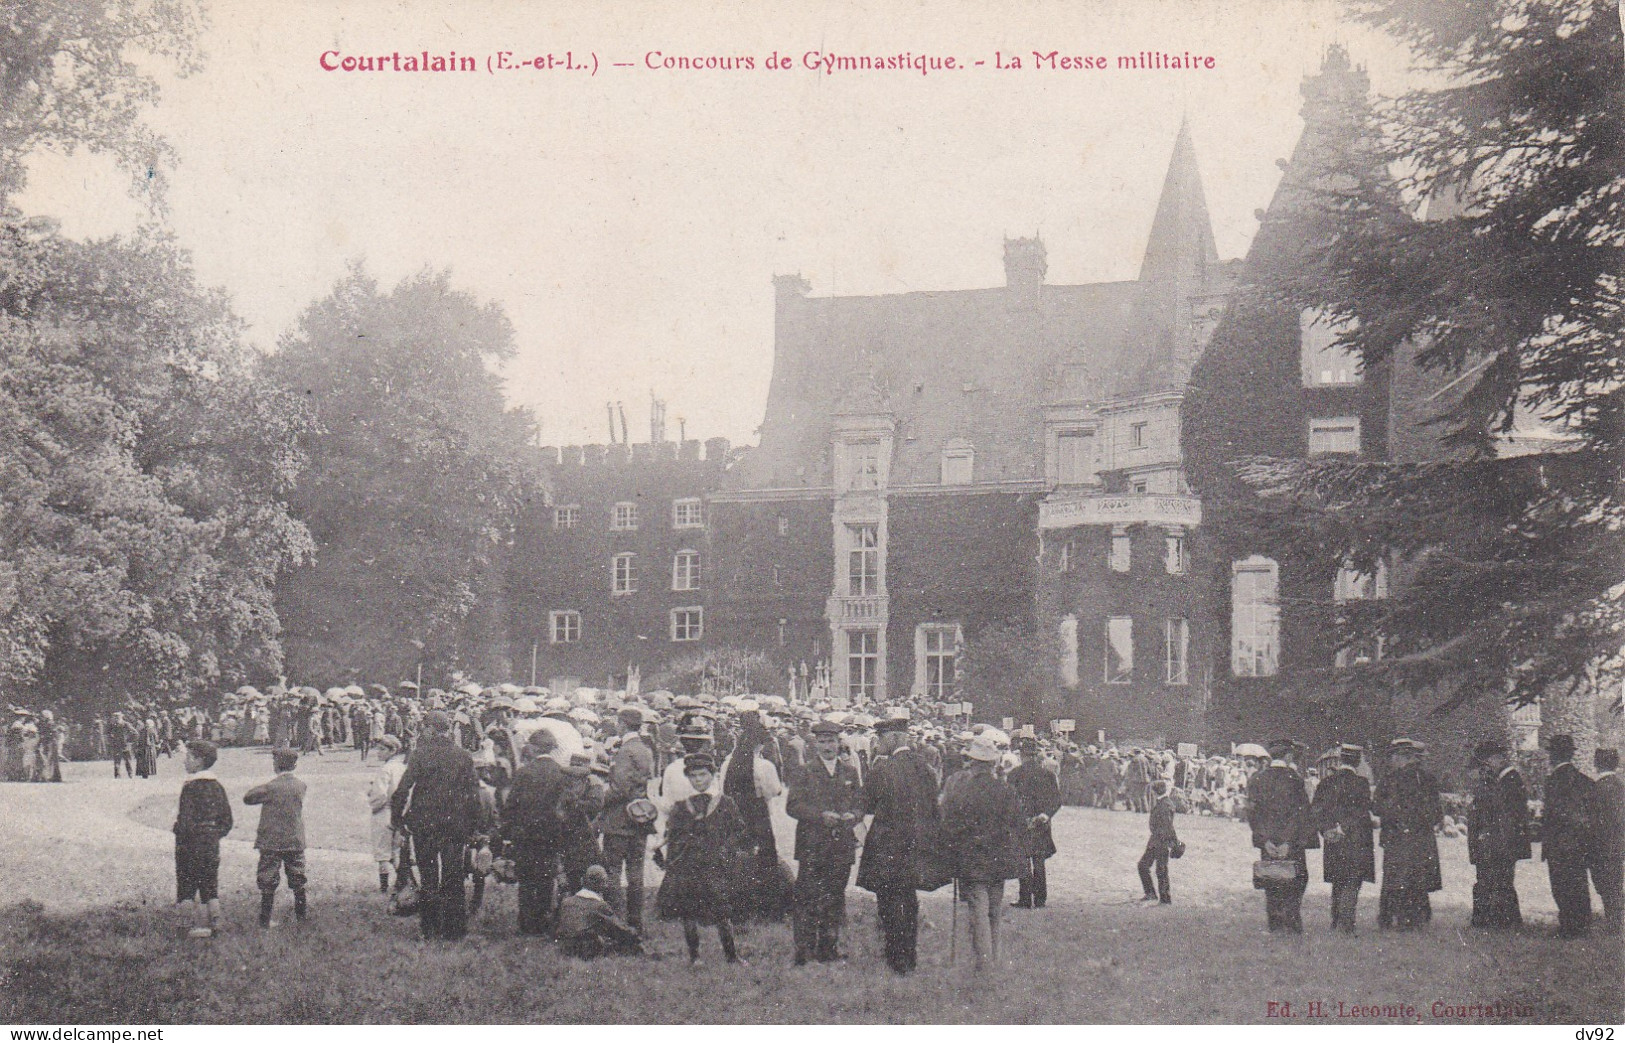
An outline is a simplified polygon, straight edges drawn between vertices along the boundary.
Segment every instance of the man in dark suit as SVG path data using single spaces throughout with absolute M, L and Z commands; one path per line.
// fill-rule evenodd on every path
M 855 826 L 862 814 L 862 788 L 856 770 L 841 757 L 841 727 L 833 722 L 820 722 L 813 727 L 813 754 L 793 779 L 787 799 L 786 812 L 797 821 L 794 855 L 798 862 L 798 874 L 794 889 L 794 913 L 795 963 L 802 966 L 809 958 L 824 962 L 839 960 L 838 937 L 844 918 L 845 890 L 856 855 Z
M 1323 879 L 1332 885 L 1332 929 L 1355 933 L 1358 898 L 1363 883 L 1376 881 L 1370 783 L 1356 771 L 1364 753 L 1362 746 L 1344 743 L 1339 747 L 1339 763 L 1320 784 L 1311 803 L 1311 817 L 1315 828 L 1323 838 Z
M 1552 767 L 1545 784 L 1542 830 L 1542 858 L 1547 864 L 1552 893 L 1558 907 L 1559 937 L 1580 938 L 1588 933 L 1592 915 L 1588 877 L 1588 866 L 1593 846 L 1590 821 L 1593 781 L 1578 770 L 1572 762 L 1575 745 L 1570 735 L 1556 735 L 1547 740 L 1547 749 Z
M 914 971 L 917 959 L 918 903 L 917 889 L 921 876 L 921 861 L 938 815 L 936 777 L 924 759 L 910 746 L 907 718 L 893 718 L 876 724 L 877 759 L 872 766 L 863 795 L 862 814 L 873 815 L 857 877 L 857 885 L 874 892 L 888 966 L 899 975 Z
M 1480 778 L 1468 816 L 1469 861 L 1477 868 L 1477 878 L 1473 890 L 1472 926 L 1492 928 L 1517 928 L 1522 926 L 1520 905 L 1514 882 L 1516 862 L 1532 855 L 1528 831 L 1528 799 L 1523 779 L 1512 763 L 1506 743 L 1492 740 L 1480 743 L 1474 753 L 1480 768 Z
M 1599 773 L 1593 786 L 1591 819 L 1594 832 L 1590 866 L 1591 879 L 1602 900 L 1607 929 L 1611 933 L 1620 935 L 1622 928 L 1622 892 L 1625 888 L 1625 784 L 1617 773 L 1620 752 L 1616 749 L 1598 749 L 1594 754 L 1594 764 Z
M 1420 765 L 1419 757 L 1426 751 L 1422 743 L 1406 738 L 1397 738 L 1389 745 L 1389 769 L 1377 786 L 1373 802 L 1374 810 L 1381 820 L 1380 842 L 1383 848 L 1382 885 L 1379 901 L 1379 927 L 1417 928 L 1431 921 L 1430 893 L 1442 889 L 1442 878 L 1435 830 L 1444 818 L 1437 779 Z
M 556 883 L 563 844 L 563 824 L 557 812 L 568 780 L 561 765 L 550 756 L 557 742 L 549 730 L 539 729 L 531 735 L 521 755 L 527 761 L 515 774 L 501 815 L 503 839 L 508 842 L 517 880 L 519 934 L 544 935 L 551 932 Z
M 1305 851 L 1314 835 L 1309 813 L 1310 805 L 1303 780 L 1292 763 L 1295 746 L 1290 740 L 1276 740 L 1267 745 L 1272 763 L 1257 772 L 1249 783 L 1247 796 L 1253 845 L 1258 848 L 1265 859 L 1290 862 L 1296 864 L 1296 876 L 1290 881 L 1264 885 L 1268 929 L 1272 932 L 1284 930 L 1302 934 L 1301 903 L 1307 884 L 1307 863 Z
M 1015 743 L 1022 763 L 1009 774 L 1006 780 L 1016 791 L 1020 799 L 1025 823 L 1024 871 L 1019 880 L 1018 900 L 1012 905 L 1017 908 L 1043 908 L 1047 901 L 1046 860 L 1057 852 L 1052 835 L 1051 820 L 1060 808 L 1062 801 L 1057 777 L 1043 765 L 1039 754 L 1037 738 L 1030 736 L 1020 736 Z
M 466 933 L 467 909 L 465 903 L 466 848 L 480 821 L 479 784 L 470 754 L 453 744 L 451 719 L 444 711 L 434 710 L 425 716 L 423 739 L 411 755 L 404 774 L 392 798 L 392 825 L 403 825 L 410 832 L 421 883 L 418 909 L 423 938 L 461 939 Z

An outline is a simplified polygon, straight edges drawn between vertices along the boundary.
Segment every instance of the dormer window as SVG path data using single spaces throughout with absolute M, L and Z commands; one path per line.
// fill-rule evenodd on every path
M 1358 385 L 1362 383 L 1361 361 L 1358 355 L 1336 343 L 1339 337 L 1350 328 L 1350 323 L 1332 323 L 1320 309 L 1308 309 L 1301 313 L 1300 324 L 1303 386 L 1309 387 Z
M 954 440 L 945 445 L 941 453 L 941 465 L 940 476 L 942 485 L 967 485 L 973 482 L 975 449 L 971 443 L 961 440 Z

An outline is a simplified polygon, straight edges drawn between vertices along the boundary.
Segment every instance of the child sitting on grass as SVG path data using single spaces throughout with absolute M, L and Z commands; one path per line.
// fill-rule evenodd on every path
M 191 938 L 211 938 L 217 928 L 220 912 L 218 889 L 220 840 L 232 830 L 234 821 L 225 789 L 210 771 L 218 758 L 218 748 L 209 741 L 195 740 L 186 743 L 185 767 L 188 774 L 180 793 L 177 819 L 174 825 L 177 905 L 193 904 Z
M 305 832 L 302 816 L 302 803 L 307 784 L 293 775 L 299 756 L 298 751 L 285 747 L 272 750 L 275 778 L 251 789 L 243 796 L 246 805 L 262 805 L 256 840 L 259 857 L 256 879 L 261 895 L 259 923 L 262 928 L 272 927 L 275 893 L 279 885 L 279 872 L 285 874 L 294 898 L 294 912 L 297 919 L 303 921 L 307 914 L 306 893 Z

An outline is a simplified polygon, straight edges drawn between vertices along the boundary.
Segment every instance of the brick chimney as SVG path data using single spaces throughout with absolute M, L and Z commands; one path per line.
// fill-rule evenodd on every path
M 1009 307 L 1013 309 L 1031 309 L 1037 307 L 1041 289 L 1047 269 L 1045 246 L 1037 236 L 1032 238 L 1004 239 L 1004 263 L 1006 274 Z

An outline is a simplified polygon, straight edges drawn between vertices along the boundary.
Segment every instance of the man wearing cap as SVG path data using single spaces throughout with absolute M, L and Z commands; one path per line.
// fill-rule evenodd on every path
M 1323 838 L 1323 879 L 1332 885 L 1332 928 L 1351 934 L 1355 932 L 1358 897 L 1363 883 L 1376 881 L 1370 784 L 1356 771 L 1363 757 L 1363 747 L 1343 742 L 1339 748 L 1339 762 L 1318 787 L 1311 802 L 1311 816 L 1315 828 Z
M 1040 760 L 1038 739 L 1030 734 L 1017 737 L 1016 746 L 1021 762 L 1006 778 L 1020 797 L 1025 824 L 1024 870 L 1019 880 L 1018 899 L 1012 906 L 1025 909 L 1043 908 L 1047 901 L 1046 860 L 1057 852 L 1050 822 L 1060 808 L 1062 801 L 1057 778 Z
M 1622 925 L 1622 893 L 1625 889 L 1625 786 L 1617 773 L 1619 758 L 1619 750 L 1598 748 L 1593 755 L 1593 762 L 1598 771 L 1592 791 L 1592 811 L 1593 841 L 1589 873 L 1603 903 L 1607 930 L 1613 934 L 1620 934 Z
M 917 960 L 918 907 L 917 888 L 921 881 L 921 861 L 938 817 L 936 779 L 926 761 L 910 747 L 907 718 L 895 717 L 876 724 L 877 757 L 863 791 L 863 814 L 874 816 L 865 840 L 857 878 L 858 886 L 874 892 L 888 966 L 899 975 L 914 971 Z
M 1291 740 L 1279 739 L 1267 744 L 1271 764 L 1255 773 L 1248 786 L 1247 797 L 1253 845 L 1259 849 L 1265 859 L 1295 863 L 1296 872 L 1291 882 L 1268 882 L 1260 887 L 1265 892 L 1268 929 L 1272 932 L 1284 930 L 1302 934 L 1301 904 L 1308 877 L 1305 850 L 1319 845 L 1310 816 L 1310 807 L 1303 780 L 1293 764 L 1295 745 Z
M 862 786 L 852 766 L 840 758 L 842 730 L 835 722 L 821 721 L 813 727 L 813 752 L 806 765 L 793 777 L 785 811 L 797 821 L 794 855 L 798 862 L 793 921 L 796 965 L 804 965 L 809 958 L 828 963 L 839 959 L 838 937 L 844 918 L 845 890 L 856 855 L 855 827 L 862 814 Z
M 1521 776 L 1510 760 L 1506 743 L 1490 739 L 1478 745 L 1473 756 L 1479 767 L 1479 778 L 1467 818 L 1469 861 L 1476 867 L 1471 924 L 1478 928 L 1516 928 L 1522 926 L 1520 905 L 1514 882 L 1516 862 L 1531 857 L 1526 789 Z
M 604 812 L 600 820 L 603 837 L 603 863 L 608 875 L 605 898 L 623 914 L 626 922 L 639 931 L 643 929 L 644 877 L 647 839 L 654 831 L 654 821 L 640 814 L 636 819 L 628 811 L 629 802 L 646 799 L 648 784 L 654 773 L 654 753 L 642 736 L 643 714 L 638 707 L 625 707 L 616 716 L 622 737 L 612 759 Z
M 1542 858 L 1547 864 L 1552 893 L 1558 908 L 1559 938 L 1578 938 L 1588 933 L 1592 915 L 1587 867 L 1592 847 L 1590 812 L 1594 782 L 1572 763 L 1576 745 L 1569 735 L 1555 735 L 1546 744 L 1552 768 L 1544 786 L 1544 810 L 1542 824 Z
M 479 784 L 471 756 L 451 742 L 451 722 L 445 711 L 437 710 L 425 715 L 423 740 L 409 758 L 406 769 L 391 799 L 392 825 L 409 829 L 421 883 L 419 906 L 420 927 L 424 938 L 461 939 L 466 933 L 467 908 L 465 904 L 466 846 L 480 823 Z
M 1404 737 L 1390 742 L 1389 769 L 1377 786 L 1373 801 L 1374 811 L 1381 820 L 1380 842 L 1383 850 L 1381 891 L 1379 901 L 1379 926 L 1409 929 L 1423 926 L 1432 919 L 1429 893 L 1443 889 L 1435 829 L 1442 824 L 1443 812 L 1437 779 L 1420 765 L 1419 758 L 1426 748 L 1420 743 Z

